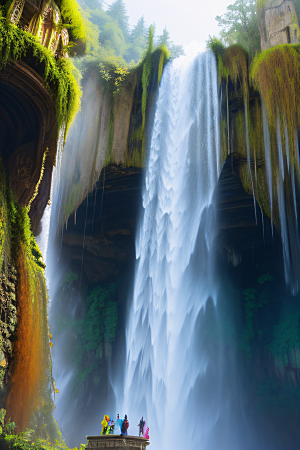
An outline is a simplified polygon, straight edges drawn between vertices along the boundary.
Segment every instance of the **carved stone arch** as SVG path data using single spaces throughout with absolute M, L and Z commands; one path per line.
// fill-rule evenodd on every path
M 21 18 L 23 11 L 25 3 L 25 0 L 15 0 L 9 9 L 7 16 L 9 21 L 14 24 L 17 25 L 19 22 Z
M 38 38 L 42 45 L 50 49 L 54 53 L 56 51 L 59 39 L 59 33 L 61 25 L 61 16 L 59 8 L 53 0 L 50 0 L 44 4 L 41 14 L 41 21 L 38 28 Z
M 60 37 L 58 46 L 57 47 L 57 51 L 56 56 L 59 57 L 63 57 L 67 58 L 68 56 L 68 52 L 67 52 L 63 49 L 66 49 L 69 43 L 69 37 L 68 30 L 65 28 L 63 28 L 60 33 Z
M 61 31 L 61 35 L 62 43 L 63 47 L 66 47 L 69 43 L 69 34 L 67 29 L 65 28 L 64 27 Z
M 36 187 L 39 182 L 38 194 L 31 205 L 30 214 L 33 231 L 37 233 L 40 220 L 50 195 L 51 175 L 56 153 L 57 130 L 55 105 L 40 76 L 22 61 L 13 63 L 7 64 L 6 69 L 0 72 L 0 152 L 6 171 L 9 184 L 18 203 L 23 206 L 28 205 L 33 197 Z M 43 168 L 43 176 L 40 182 L 40 179 Z
M 34 35 L 36 35 L 37 34 L 41 24 L 42 18 L 41 20 L 41 15 L 38 11 L 32 18 L 30 22 L 28 27 L 28 31 Z

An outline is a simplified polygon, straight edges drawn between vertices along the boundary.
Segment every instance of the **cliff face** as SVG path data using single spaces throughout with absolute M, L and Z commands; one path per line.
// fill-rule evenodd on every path
M 102 172 L 103 167 L 113 164 L 123 168 L 135 167 L 140 169 L 145 166 L 147 144 L 150 136 L 156 97 L 159 85 L 159 69 L 164 67 L 167 61 L 166 53 L 160 49 L 149 54 L 145 60 L 136 68 L 130 71 L 125 69 L 121 76 L 117 69 L 108 67 L 99 72 L 98 64 L 88 64 L 82 81 L 83 91 L 82 106 L 70 131 L 64 150 L 63 158 L 69 162 L 62 165 L 59 190 L 57 194 L 59 198 L 59 210 L 55 220 L 61 225 L 68 220 L 69 216 L 76 210 L 88 194 L 92 192 Z M 147 87 L 143 81 L 143 73 L 148 70 Z
M 70 217 L 67 228 L 64 232 L 62 238 L 62 250 L 72 261 L 84 274 L 89 283 L 96 284 L 116 281 L 121 273 L 127 269 L 127 263 L 134 258 L 134 244 L 136 228 L 140 210 L 143 177 L 141 169 L 135 168 L 121 168 L 114 165 L 110 165 L 103 169 L 102 174 L 93 191 L 82 203 L 75 214 Z

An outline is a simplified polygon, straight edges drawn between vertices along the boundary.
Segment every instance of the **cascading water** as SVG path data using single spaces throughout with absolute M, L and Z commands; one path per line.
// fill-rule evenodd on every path
M 216 233 L 216 220 L 211 202 L 219 171 L 219 111 L 216 62 L 213 55 L 207 52 L 188 62 L 183 58 L 166 67 L 160 89 L 155 118 L 143 197 L 143 215 L 136 242 L 136 270 L 133 297 L 126 334 L 127 356 L 124 409 L 134 426 L 143 414 L 150 426 L 152 448 L 162 450 L 187 448 L 193 450 L 205 442 L 220 416 L 219 401 L 214 401 L 220 394 L 216 384 L 208 402 L 207 389 L 213 388 L 205 377 L 210 368 L 206 350 L 200 351 L 199 327 L 207 308 L 212 310 L 214 316 L 217 290 L 214 278 L 214 261 L 213 240 Z
M 265 167 L 270 205 L 272 233 L 273 231 L 273 224 L 274 197 L 274 187 L 277 198 L 280 227 L 286 284 L 290 286 L 291 291 L 295 296 L 299 290 L 300 247 L 298 227 L 296 191 L 295 180 L 295 169 L 294 165 L 290 160 L 290 145 L 287 124 L 284 124 L 285 158 L 283 154 L 283 148 L 279 116 L 277 112 L 276 125 L 276 141 L 278 153 L 278 161 L 274 158 L 272 161 L 271 152 L 271 141 L 267 107 L 264 101 L 262 103 L 262 110 L 264 137 Z M 294 144 L 295 146 L 295 159 L 299 159 L 298 142 L 298 137 L 295 130 Z M 273 182 L 273 173 L 275 173 L 275 179 Z M 285 173 L 285 165 L 287 169 Z
M 48 260 L 47 259 L 48 241 L 49 240 L 50 224 L 52 205 L 57 205 L 57 197 L 59 190 L 60 177 L 61 163 L 63 151 L 64 137 L 65 129 L 63 126 L 60 130 L 59 137 L 57 144 L 56 164 L 53 170 L 52 176 L 51 183 L 50 204 L 47 205 L 44 212 L 42 220 L 42 230 L 40 234 L 37 238 L 37 242 L 43 255 L 44 261 Z
M 70 131 L 60 169 L 60 156 L 52 180 L 51 226 L 48 246 L 50 208 L 45 212 L 41 241 L 44 257 L 48 245 L 47 268 L 51 306 L 49 318 L 53 339 L 53 372 L 60 392 L 56 399 L 56 417 L 68 442 L 76 446 L 83 435 L 99 433 L 100 416 L 104 414 L 127 413 L 131 422 L 130 434 L 137 434 L 136 425 L 143 414 L 150 428 L 151 448 L 165 450 L 190 449 L 221 450 L 277 450 L 276 436 L 270 445 L 273 429 L 265 430 L 267 422 L 261 414 L 255 417 L 250 407 L 243 408 L 244 399 L 251 395 L 257 399 L 243 370 L 251 357 L 251 338 L 240 330 L 250 324 L 239 319 L 245 312 L 244 288 L 252 286 L 245 275 L 246 285 L 237 286 L 236 279 L 229 279 L 227 269 L 222 272 L 215 244 L 218 231 L 214 193 L 220 171 L 220 127 L 218 85 L 215 57 L 209 52 L 192 59 L 182 58 L 165 67 L 157 104 L 143 195 L 143 213 L 136 239 L 136 269 L 133 295 L 127 320 L 126 343 L 127 348 L 125 373 L 123 378 L 123 360 L 115 351 L 113 363 L 105 361 L 105 371 L 79 389 L 74 358 L 76 354 L 76 322 L 85 315 L 85 300 L 77 286 L 64 291 L 68 266 L 63 260 L 62 241 L 56 237 L 63 232 L 65 220 L 92 188 L 97 180 L 104 164 L 107 144 L 110 105 L 103 88 L 95 95 L 97 84 L 94 78 L 86 82 L 82 109 Z M 273 217 L 278 212 L 284 255 L 286 281 L 291 284 L 294 294 L 298 289 L 298 273 L 300 249 L 297 225 L 295 170 L 289 159 L 292 147 L 287 128 L 277 123 L 278 173 L 272 171 L 272 151 L 267 109 L 263 107 L 265 174 Z M 252 167 L 248 123 L 245 119 L 247 160 L 253 193 Z M 85 224 L 94 220 L 86 207 Z M 85 230 L 82 237 L 81 263 L 84 257 Z

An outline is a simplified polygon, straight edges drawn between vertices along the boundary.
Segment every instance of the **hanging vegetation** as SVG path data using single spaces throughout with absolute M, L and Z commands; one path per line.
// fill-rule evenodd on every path
M 55 59 L 50 51 L 37 42 L 36 38 L 30 33 L 22 30 L 13 24 L 9 23 L 6 18 L 3 8 L 0 8 L 0 68 L 2 68 L 8 63 L 16 61 L 26 57 L 33 56 L 36 66 L 42 63 L 43 69 L 41 74 L 45 82 L 46 86 L 51 94 L 56 108 L 56 112 L 58 131 L 64 123 L 66 127 L 65 139 L 70 126 L 74 119 L 76 114 L 80 108 L 80 103 L 81 91 L 74 75 L 76 69 L 70 60 L 66 58 Z
M 86 36 L 86 32 L 84 22 L 80 10 L 80 8 L 76 0 L 61 0 L 61 2 L 57 4 L 60 8 L 61 13 L 63 22 L 63 26 L 67 27 L 71 39 L 76 39 L 85 40 Z
M 223 58 L 223 68 L 225 69 L 222 75 L 230 78 L 236 89 L 240 86 L 243 90 L 243 95 L 246 96 L 248 95 L 248 55 L 246 51 L 242 47 L 238 45 L 232 45 L 225 50 Z
M 288 124 L 293 129 L 299 125 L 300 111 L 300 102 L 298 101 L 300 92 L 300 55 L 299 46 L 290 45 L 282 45 L 271 48 L 263 52 L 254 59 L 251 70 L 251 81 L 266 102 L 269 119 L 273 124 L 276 121 L 277 113 L 281 113 Z
M 49 374 L 51 367 L 47 313 L 48 300 L 42 256 L 31 230 L 27 207 L 20 208 L 14 201 L 12 192 L 6 185 L 5 172 L 0 160 L 0 258 L 2 274 L 0 280 L 1 311 L 0 330 L 0 351 L 2 359 L 0 373 L 0 397 L 6 404 L 8 415 L 18 426 L 17 432 L 29 427 L 33 412 L 42 408 L 46 398 L 50 397 L 49 388 L 51 381 Z M 7 379 L 6 368 L 9 367 L 9 379 Z M 53 405 L 51 398 L 49 404 Z

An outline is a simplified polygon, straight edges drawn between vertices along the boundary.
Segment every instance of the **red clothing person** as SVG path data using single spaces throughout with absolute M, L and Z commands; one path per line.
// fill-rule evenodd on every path
M 127 418 L 127 415 L 125 415 L 122 425 L 122 435 L 124 436 L 126 435 L 127 437 L 127 431 L 129 427 L 129 422 Z

